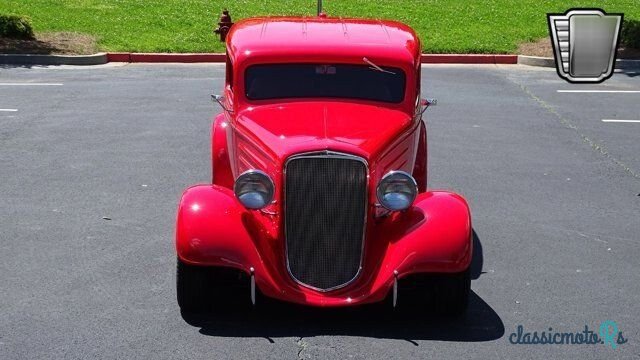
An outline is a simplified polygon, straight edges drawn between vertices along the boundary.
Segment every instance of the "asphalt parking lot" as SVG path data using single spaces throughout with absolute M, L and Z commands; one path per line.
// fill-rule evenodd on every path
M 447 188 L 462 193 L 471 204 L 476 240 L 470 310 L 464 319 L 450 321 L 433 317 L 382 317 L 375 309 L 329 312 L 295 310 L 253 314 L 245 318 L 184 321 L 175 301 L 174 217 L 179 196 L 186 186 L 210 181 L 209 124 L 216 109 L 208 95 L 221 87 L 224 71 L 220 65 L 113 65 L 85 68 L 62 67 L 44 68 L 0 67 L 0 359 L 77 358 L 301 359 L 316 358 L 355 359 L 386 358 L 636 358 L 640 352 L 640 246 L 640 122 L 614 122 L 602 120 L 640 120 L 640 73 L 618 73 L 602 85 L 571 85 L 559 79 L 554 70 L 514 66 L 426 65 L 423 72 L 424 95 L 437 98 L 440 104 L 426 112 L 429 135 L 429 188 Z M 509 340 L 520 324 L 525 331 L 582 332 L 586 325 L 596 333 L 604 320 L 614 320 L 628 342 L 614 349 L 606 345 L 515 345 Z

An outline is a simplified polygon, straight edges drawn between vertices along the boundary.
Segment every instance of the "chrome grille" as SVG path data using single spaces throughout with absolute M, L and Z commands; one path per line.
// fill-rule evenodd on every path
M 285 221 L 287 262 L 289 270 L 294 279 L 304 285 L 318 290 L 327 291 L 344 286 L 353 280 L 358 275 L 361 265 L 367 198 L 367 165 L 363 159 L 350 155 L 334 153 L 323 153 L 312 155 L 302 155 L 291 158 L 286 164 L 285 173 Z

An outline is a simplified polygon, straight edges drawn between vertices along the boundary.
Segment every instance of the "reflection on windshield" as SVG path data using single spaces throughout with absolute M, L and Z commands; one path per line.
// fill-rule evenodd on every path
M 378 67 L 384 71 L 373 68 L 369 65 L 325 64 L 266 64 L 252 66 L 247 69 L 245 75 L 245 81 L 246 97 L 251 100 L 259 100 L 289 98 L 313 98 L 317 97 L 358 99 L 394 103 L 399 103 L 403 101 L 405 93 L 405 74 L 401 69 L 390 67 Z

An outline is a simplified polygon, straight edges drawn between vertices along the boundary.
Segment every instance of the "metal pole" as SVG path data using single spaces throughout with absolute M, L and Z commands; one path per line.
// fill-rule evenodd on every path
M 322 0 L 318 0 L 318 2 L 317 15 L 320 16 L 320 15 L 323 11 L 323 2 Z

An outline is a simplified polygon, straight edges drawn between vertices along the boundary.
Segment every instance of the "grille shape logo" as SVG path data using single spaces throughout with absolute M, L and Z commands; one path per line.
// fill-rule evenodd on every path
M 558 75 L 569 82 L 576 83 L 598 83 L 607 79 L 613 74 L 621 24 L 622 24 L 623 14 L 607 14 L 599 9 L 572 9 L 563 14 L 548 14 L 548 21 Z

